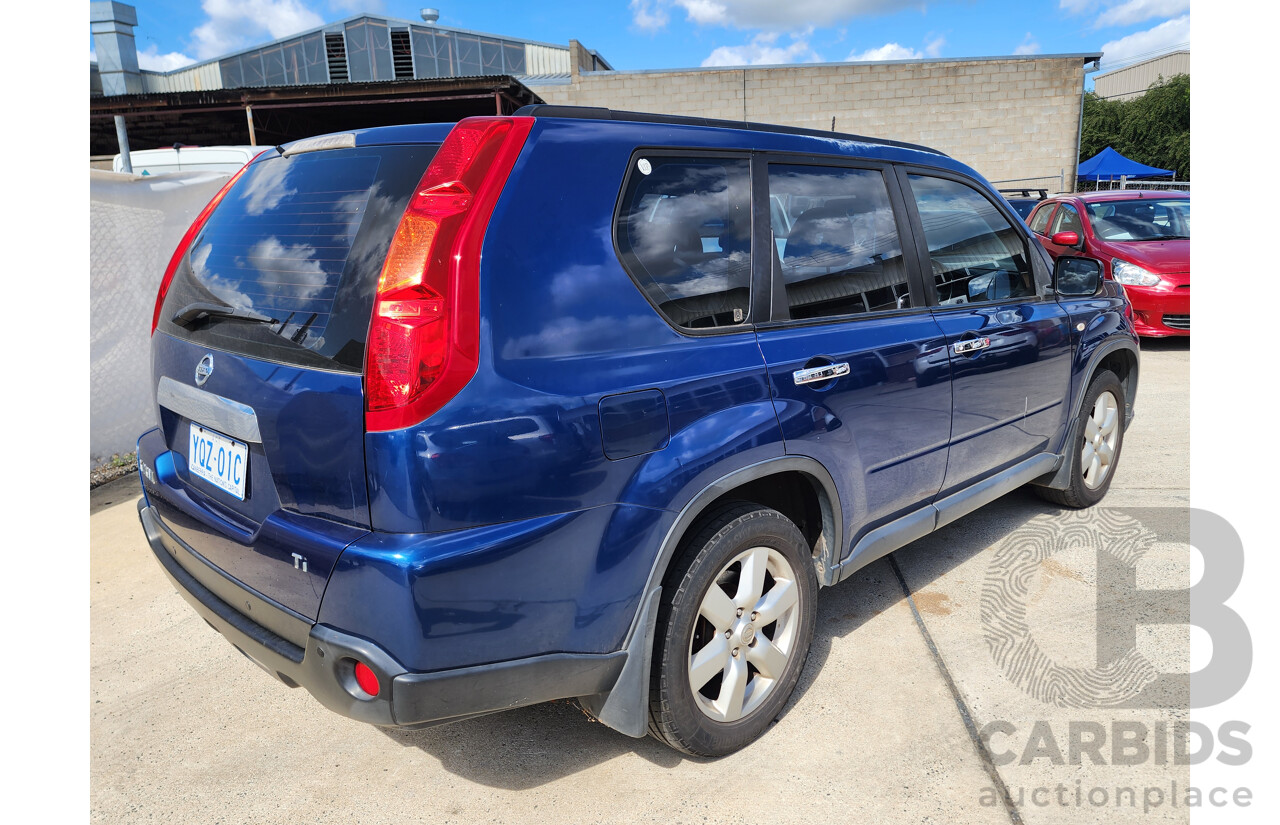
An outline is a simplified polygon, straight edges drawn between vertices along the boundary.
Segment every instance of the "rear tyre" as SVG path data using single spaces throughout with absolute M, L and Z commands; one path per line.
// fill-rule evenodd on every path
M 1096 375 L 1087 390 L 1077 422 L 1076 431 L 1079 435 L 1075 444 L 1068 446 L 1067 459 L 1072 462 L 1071 483 L 1066 489 L 1036 488 L 1037 493 L 1047 500 L 1065 507 L 1077 509 L 1093 506 L 1105 496 L 1117 469 L 1123 443 L 1125 399 L 1123 386 L 1116 375 L 1109 371 L 1102 371 Z
M 650 692 L 650 734 L 679 751 L 702 756 L 719 756 L 734 752 L 758 738 L 781 712 L 794 689 L 808 653 L 815 626 L 817 584 L 809 547 L 797 527 L 779 512 L 750 503 L 732 503 L 716 510 L 685 545 L 666 579 L 656 625 Z

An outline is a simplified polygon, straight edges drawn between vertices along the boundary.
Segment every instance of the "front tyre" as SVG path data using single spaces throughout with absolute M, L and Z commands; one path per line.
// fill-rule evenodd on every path
M 685 546 L 666 580 L 657 620 L 650 692 L 650 734 L 679 750 L 700 756 L 719 756 L 734 752 L 758 738 L 781 712 L 799 679 L 815 628 L 817 583 L 808 544 L 794 523 L 775 510 L 748 503 L 735 503 L 716 510 Z
M 1071 508 L 1085 508 L 1097 503 L 1104 497 L 1115 474 L 1123 445 L 1125 400 L 1123 385 L 1115 374 L 1109 371 L 1102 371 L 1096 375 L 1086 391 L 1076 428 L 1079 437 L 1075 445 L 1068 445 L 1067 460 L 1072 461 L 1071 484 L 1064 490 L 1036 487 L 1037 492 L 1047 500 Z

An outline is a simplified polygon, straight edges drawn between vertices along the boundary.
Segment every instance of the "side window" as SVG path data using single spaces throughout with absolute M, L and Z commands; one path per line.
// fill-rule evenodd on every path
M 1028 224 L 1031 230 L 1041 235 L 1048 235 L 1047 227 L 1054 208 L 1055 203 L 1046 203 L 1039 207 Z
M 771 225 L 776 253 L 773 272 L 783 278 L 791 319 L 811 319 L 899 309 L 912 306 L 901 244 L 882 172 L 874 170 L 771 164 L 769 170 Z
M 1035 297 L 1036 288 L 1023 237 L 987 198 L 969 186 L 952 180 L 912 174 L 908 176 L 926 238 L 938 299 L 943 306 Z
M 638 158 L 624 194 L 615 232 L 624 265 L 655 307 L 675 326 L 693 329 L 729 327 L 747 322 L 750 304 L 751 246 L 750 169 L 747 159 L 690 158 L 656 156 Z
M 1080 217 L 1076 209 L 1070 204 L 1062 203 L 1055 218 L 1051 234 L 1069 231 L 1083 235 L 1083 229 Z

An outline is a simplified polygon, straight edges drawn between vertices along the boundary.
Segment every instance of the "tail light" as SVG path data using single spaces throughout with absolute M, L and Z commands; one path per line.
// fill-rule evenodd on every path
M 365 390 L 367 431 L 398 430 L 424 420 L 460 391 L 477 372 L 479 348 L 479 264 L 484 233 L 497 200 L 534 122 L 529 117 L 478 117 L 461 120 L 444 140 L 418 185 L 395 232 L 379 280 L 366 352 Z
M 257 157 L 238 170 L 214 196 L 197 216 L 180 241 L 167 267 L 159 287 L 156 299 L 151 327 L 151 335 L 156 331 L 162 307 L 176 270 L 188 251 L 190 246 L 222 199 L 249 167 Z

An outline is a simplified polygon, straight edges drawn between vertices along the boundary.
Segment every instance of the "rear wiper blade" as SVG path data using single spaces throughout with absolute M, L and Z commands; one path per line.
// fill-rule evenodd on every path
M 225 317 L 265 323 L 275 323 L 275 319 L 247 309 L 220 304 L 204 302 L 195 302 L 185 306 L 171 317 L 173 323 L 186 327 L 197 321 L 207 317 Z

